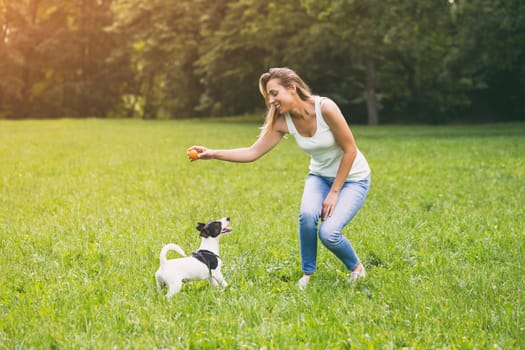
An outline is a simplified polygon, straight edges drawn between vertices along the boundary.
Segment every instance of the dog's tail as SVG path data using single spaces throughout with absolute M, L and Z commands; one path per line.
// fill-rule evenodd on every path
M 167 260 L 166 257 L 167 252 L 173 250 L 183 256 L 187 256 L 186 255 L 184 251 L 178 245 L 170 243 L 172 244 L 168 244 L 163 247 L 160 254 L 160 261 L 161 265 L 166 263 Z

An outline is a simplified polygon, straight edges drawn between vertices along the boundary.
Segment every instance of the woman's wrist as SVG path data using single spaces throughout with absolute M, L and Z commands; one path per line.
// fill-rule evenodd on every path
M 218 150 L 210 150 L 210 159 L 221 159 L 219 158 L 218 157 Z
M 334 194 L 338 194 L 340 191 L 340 189 L 331 188 L 330 191 L 330 192 Z

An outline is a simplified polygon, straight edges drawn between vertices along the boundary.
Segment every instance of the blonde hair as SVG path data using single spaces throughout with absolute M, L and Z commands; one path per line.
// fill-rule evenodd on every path
M 261 135 L 268 133 L 273 128 L 275 121 L 280 115 L 276 110 L 274 105 L 270 105 L 268 95 L 266 89 L 267 83 L 272 79 L 279 79 L 279 84 L 286 88 L 289 88 L 295 85 L 298 96 L 303 100 L 309 99 L 312 95 L 312 93 L 309 87 L 298 75 L 298 74 L 291 69 L 286 67 L 281 68 L 270 68 L 269 71 L 262 74 L 259 79 L 259 89 L 265 101 L 267 107 L 267 111 L 265 117 L 265 121 L 262 127 Z

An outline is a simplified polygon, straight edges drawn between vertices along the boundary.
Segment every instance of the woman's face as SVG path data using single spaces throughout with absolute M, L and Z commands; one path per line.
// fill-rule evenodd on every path
M 276 110 L 279 114 L 283 114 L 290 111 L 293 101 L 294 94 L 293 96 L 294 89 L 293 87 L 287 88 L 282 85 L 281 84 L 279 79 L 274 78 L 268 81 L 266 85 L 266 91 L 268 95 L 268 103 L 274 105 Z

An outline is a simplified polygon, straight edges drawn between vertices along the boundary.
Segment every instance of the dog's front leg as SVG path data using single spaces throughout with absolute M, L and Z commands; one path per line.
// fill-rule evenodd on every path
M 225 288 L 227 287 L 227 284 L 223 277 L 222 273 L 218 270 L 216 270 L 210 277 L 210 284 L 216 287 L 220 287 Z

